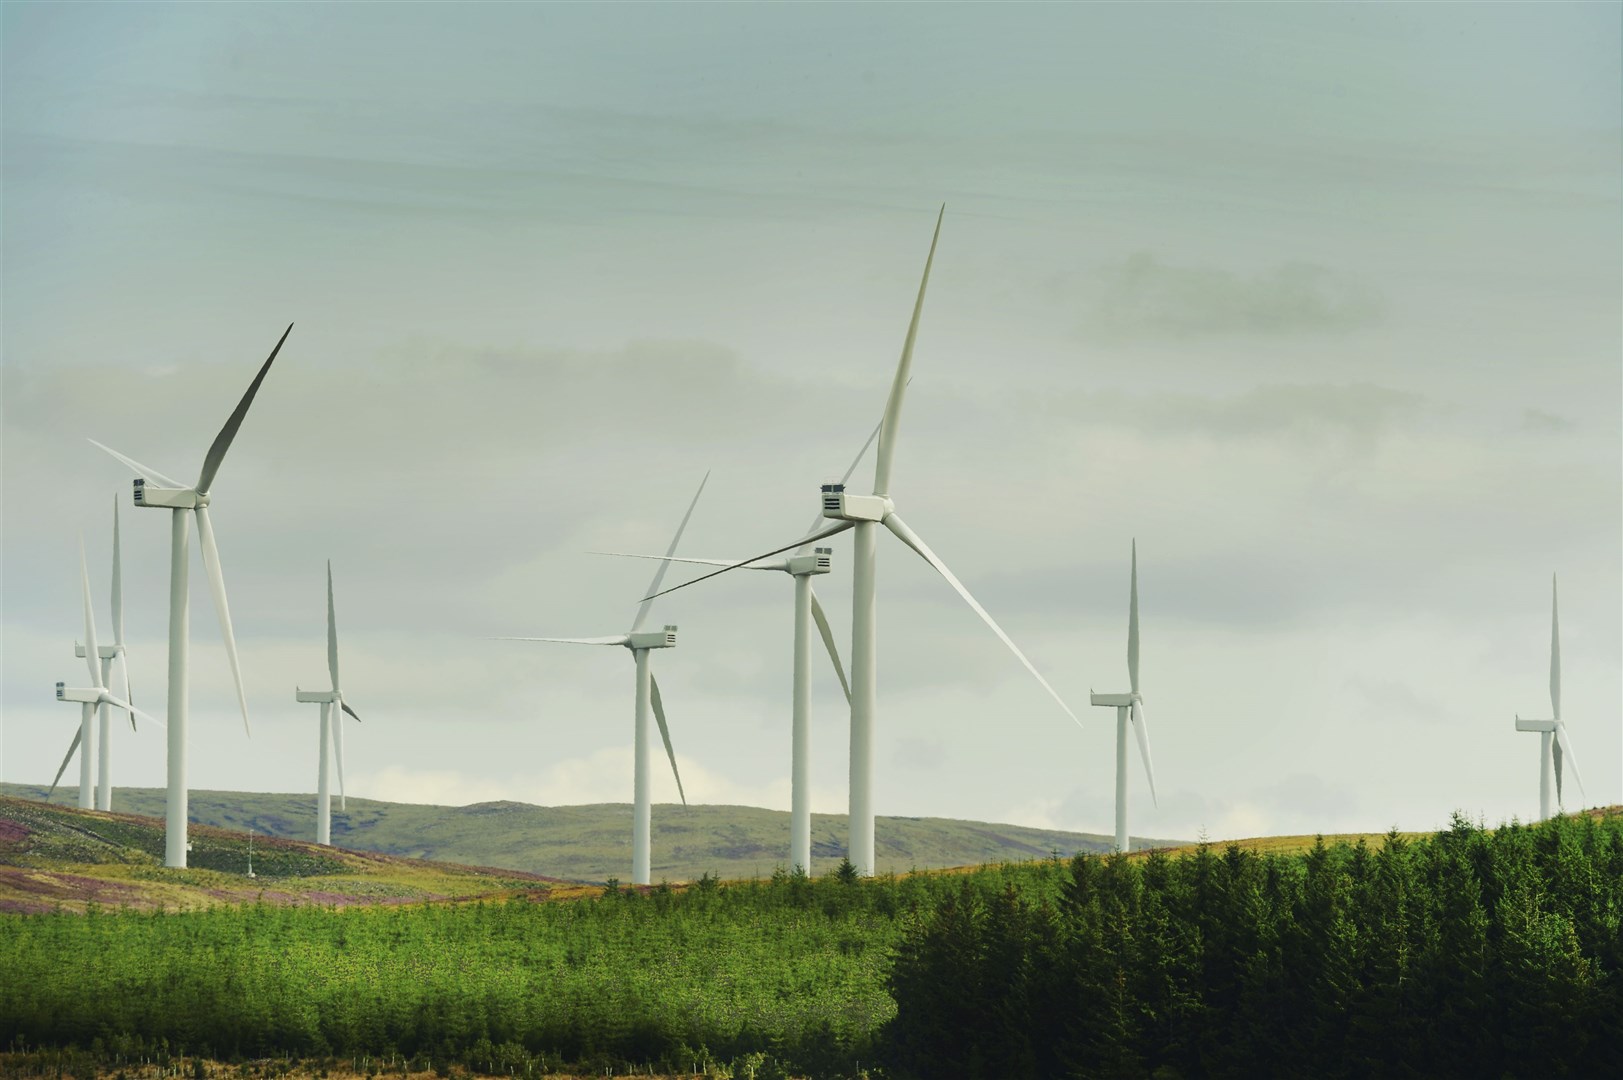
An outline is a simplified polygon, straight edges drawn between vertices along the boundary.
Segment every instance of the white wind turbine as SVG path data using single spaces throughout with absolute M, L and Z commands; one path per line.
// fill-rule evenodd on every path
M 849 705 L 852 696 L 827 616 L 811 584 L 810 577 L 831 572 L 832 551 L 809 542 L 800 546 L 791 557 L 742 563 L 744 569 L 782 571 L 791 576 L 795 587 L 791 736 L 791 831 L 789 865 L 811 874 L 810 742 L 810 631 L 814 621 Z M 695 558 L 669 558 L 671 562 L 728 567 L 739 565 L 735 560 Z M 877 425 L 840 481 L 847 481 L 881 429 Z M 650 559 L 662 557 L 616 552 L 597 552 L 601 554 Z M 808 531 L 815 530 L 821 519 L 821 513 L 812 522 Z
M 81 539 L 81 572 L 86 648 L 83 654 L 91 677 L 91 686 L 87 688 L 67 688 L 64 682 L 56 682 L 56 698 L 60 701 L 75 702 L 81 704 L 81 723 L 45 798 L 49 799 L 75 752 L 80 750 L 80 790 L 78 806 L 82 809 L 95 809 L 91 797 L 91 763 L 93 736 L 92 720 L 97 708 L 111 706 L 129 712 L 133 725 L 136 717 L 154 722 L 153 718 L 134 707 L 126 700 L 111 695 L 106 687 L 105 666 L 100 659 L 91 600 L 88 572 Z
M 648 717 L 651 706 L 684 806 L 686 801 L 670 737 L 660 691 L 650 671 L 649 650 L 676 646 L 677 626 L 668 624 L 658 631 L 642 631 L 653 600 L 653 595 L 648 595 L 640 602 L 630 631 L 620 635 L 586 638 L 501 637 L 496 640 L 565 643 L 623 647 L 630 651 L 635 663 L 633 862 L 632 885 L 651 885 L 651 818 Z M 658 592 L 675 550 L 708 479 L 707 471 L 645 593 L 653 594 Z
M 235 684 L 244 723 L 248 730 L 248 713 L 216 542 L 208 511 L 214 478 L 266 374 L 292 328 L 290 324 L 209 448 L 197 484 L 190 488 L 100 443 L 90 440 L 139 474 L 134 483 L 134 505 L 171 509 L 171 570 L 168 657 L 168 726 L 165 867 L 184 868 L 187 864 L 188 791 L 186 785 L 187 744 L 186 727 L 188 704 L 187 658 L 189 622 L 188 599 L 189 513 L 197 517 L 199 544 Z
M 123 618 L 120 531 L 117 497 L 113 499 L 114 516 L 111 598 L 114 644 L 99 647 L 102 686 L 111 687 L 111 664 L 117 659 L 123 676 L 124 700 L 133 701 L 128 670 Z M 111 811 L 110 754 L 110 707 L 105 701 L 98 709 L 98 729 L 96 739 L 97 771 L 95 809 Z M 86 646 L 76 643 L 75 656 L 86 657 Z M 133 716 L 130 725 L 135 726 Z
M 1152 762 L 1139 682 L 1139 618 L 1135 538 L 1132 547 L 1132 560 L 1127 657 L 1131 692 L 1126 694 L 1089 694 L 1093 706 L 1115 707 L 1117 712 L 1115 849 L 1124 853 L 1130 850 L 1127 819 L 1127 727 L 1131 722 L 1148 780 L 1152 801 L 1156 801 Z
M 347 714 L 360 723 L 360 718 L 344 699 L 340 687 L 335 611 L 331 565 L 330 559 L 327 564 L 327 656 L 332 689 L 324 692 L 306 692 L 296 686 L 296 701 L 321 703 L 316 844 L 330 845 L 331 812 L 330 807 L 329 748 L 335 753 L 340 790 L 341 809 L 348 809 L 345 801 L 342 715 Z
M 749 561 L 755 562 L 850 529 L 853 533 L 853 598 L 849 807 L 849 858 L 862 874 L 872 875 L 875 867 L 873 788 L 873 759 L 877 668 L 875 588 L 876 526 L 882 525 L 932 566 L 1000 639 L 1079 727 L 1081 722 L 1003 630 L 917 534 L 896 514 L 890 483 L 904 393 L 910 378 L 911 359 L 943 214 L 939 216 L 901 355 L 896 369 L 881 428 L 873 495 L 846 493 L 844 483 L 822 486 L 822 517 L 835 520 L 831 526 Z M 676 587 L 681 588 L 736 567 L 727 567 Z
M 1517 716 L 1515 720 L 1516 731 L 1535 731 L 1541 734 L 1540 755 L 1540 821 L 1553 817 L 1561 803 L 1564 766 L 1569 762 L 1582 792 L 1583 786 L 1568 732 L 1561 713 L 1559 620 L 1556 578 L 1552 574 L 1552 628 L 1550 674 L 1550 692 L 1554 719 L 1546 720 L 1525 720 Z M 1552 778 L 1554 790 L 1554 804 L 1551 796 Z

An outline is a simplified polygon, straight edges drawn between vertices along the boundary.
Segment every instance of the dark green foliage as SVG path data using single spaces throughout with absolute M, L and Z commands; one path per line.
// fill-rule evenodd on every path
M 1098 1077 L 1401 1076 L 1585 1077 L 1623 1075 L 1623 818 L 1565 820 L 1486 831 L 1457 816 L 1448 831 L 1411 845 L 1392 833 L 1381 848 L 1319 843 L 1305 855 L 1259 855 L 1232 844 L 1220 854 L 1205 845 L 1184 859 L 1077 856 L 1053 895 L 1043 888 L 990 890 L 982 875 L 919 914 L 899 945 L 890 983 L 899 1010 L 884 1034 L 892 1070 L 898 1076 Z
M 341 910 L 254 905 L 181 914 L 110 913 L 0 917 L 0 1032 L 17 1051 L 87 1054 L 107 1066 L 171 1056 L 184 1075 L 195 1057 L 342 1059 L 367 1076 L 455 1066 L 524 1078 L 569 1066 L 589 1076 L 635 1064 L 677 1074 L 725 1064 L 738 1076 L 851 1076 L 882 1063 L 890 1077 L 1623 1077 L 1623 816 L 1484 830 L 1463 819 L 1425 841 L 1324 845 L 1291 857 L 1204 846 L 1184 857 L 1077 857 L 945 875 L 773 874 L 769 881 L 722 885 L 708 875 L 691 888 L 615 886 L 597 901 L 492 903 Z

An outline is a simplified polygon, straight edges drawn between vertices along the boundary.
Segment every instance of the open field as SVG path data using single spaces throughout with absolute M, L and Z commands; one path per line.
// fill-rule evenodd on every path
M 456 807 L 396 803 L 350 798 L 346 812 L 333 803 L 332 836 L 334 845 L 356 851 L 522 871 L 557 878 L 597 882 L 630 876 L 630 804 L 545 807 L 510 801 Z M 653 813 L 653 880 L 692 881 L 707 873 L 727 880 L 768 876 L 787 859 L 789 814 L 755 807 L 660 804 Z M 1111 836 L 937 818 L 880 817 L 877 823 L 877 865 L 880 873 L 969 865 L 1110 850 Z M 189 811 L 194 822 L 225 829 L 300 840 L 312 839 L 315 827 L 314 796 L 303 794 L 191 791 Z M 816 814 L 812 820 L 813 876 L 832 870 L 845 855 L 846 816 Z M 163 789 L 116 789 L 114 807 L 122 812 L 162 818 Z M 46 790 L 34 785 L 2 784 L 0 795 L 37 800 Z M 77 789 L 58 788 L 52 804 L 71 807 Z M 1188 841 L 1134 837 L 1136 846 L 1174 846 Z

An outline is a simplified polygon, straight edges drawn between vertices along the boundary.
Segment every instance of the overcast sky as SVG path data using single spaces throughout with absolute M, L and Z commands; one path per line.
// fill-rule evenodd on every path
M 192 787 L 313 791 L 317 709 L 294 704 L 294 685 L 325 686 L 323 560 L 334 563 L 346 695 L 366 721 L 347 733 L 350 793 L 408 801 L 628 802 L 633 668 L 617 650 L 491 641 L 493 635 L 605 635 L 626 630 L 653 565 L 588 555 L 591 549 L 662 551 L 704 471 L 713 474 L 682 546 L 692 556 L 743 556 L 797 537 L 881 413 L 939 203 L 947 204 L 892 484 L 899 510 L 1021 645 L 1087 725 L 1079 731 L 927 565 L 881 534 L 876 809 L 1111 831 L 1114 712 L 1087 707 L 1088 690 L 1124 691 L 1129 543 L 1140 545 L 1144 683 L 1161 800 L 1154 806 L 1133 763 L 1132 830 L 1157 837 L 1435 827 L 1457 808 L 1492 821 L 1536 814 L 1538 738 L 1513 731 L 1513 715 L 1548 716 L 1550 578 L 1561 575 L 1565 713 L 1590 804 L 1623 800 L 1623 521 L 1620 9 L 1616 4 L 1010 5 L 4 5 L 3 779 L 48 781 L 79 713 L 50 699 L 54 681 L 82 677 L 76 536 L 84 532 L 105 641 L 112 501 L 122 506 L 129 633 L 138 703 L 163 710 L 169 531 L 164 516 L 130 505 L 130 474 L 85 437 L 187 479 L 286 323 L 296 324 L 215 484 L 213 509 L 255 728 L 245 739 L 201 566 L 192 568 Z M 653 619 L 681 624 L 680 647 L 654 656 L 690 800 L 788 807 L 791 582 L 741 572 L 659 601 Z M 813 726 L 815 810 L 845 811 L 847 715 L 832 674 L 818 661 Z M 116 730 L 115 783 L 162 785 L 163 740 Z M 849 540 L 818 587 L 842 640 L 849 631 Z

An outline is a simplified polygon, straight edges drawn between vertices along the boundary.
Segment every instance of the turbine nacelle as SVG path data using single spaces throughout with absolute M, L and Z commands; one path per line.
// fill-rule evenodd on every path
M 64 682 L 56 682 L 56 699 L 60 701 L 96 705 L 103 700 L 105 692 L 97 688 L 67 688 Z
M 109 660 L 117 658 L 122 650 L 122 646 L 116 645 L 98 645 L 97 654 L 100 659 Z M 86 647 L 82 644 L 75 642 L 75 656 L 82 659 L 86 656 Z
M 303 691 L 296 687 L 296 701 L 302 703 L 332 703 L 340 700 L 339 694 L 335 691 Z
M 1090 692 L 1090 704 L 1096 706 L 1130 708 L 1136 703 L 1142 703 L 1142 696 L 1136 693 L 1114 694 L 1100 694 Z
M 785 560 L 783 569 L 792 576 L 805 576 L 831 573 L 832 548 L 820 547 L 805 555 L 796 555 Z
M 1518 716 L 1515 720 L 1515 730 L 1523 732 L 1554 732 L 1557 726 L 1555 720 L 1545 720 L 1525 719 Z
M 676 646 L 678 626 L 668 624 L 658 631 L 642 631 L 629 633 L 626 637 L 626 647 L 634 650 L 667 648 Z
M 856 522 L 862 521 L 881 522 L 894 511 L 894 503 L 888 497 L 879 495 L 859 495 L 846 492 L 844 483 L 822 485 L 822 516 L 826 518 Z
M 194 509 L 209 506 L 210 500 L 208 493 L 200 493 L 194 489 L 163 487 L 148 483 L 142 478 L 135 478 L 133 482 L 133 500 L 136 506 L 178 509 Z

